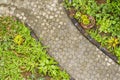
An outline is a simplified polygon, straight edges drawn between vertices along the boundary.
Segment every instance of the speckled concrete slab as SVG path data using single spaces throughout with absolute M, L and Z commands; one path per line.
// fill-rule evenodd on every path
M 0 3 L 7 3 L 7 0 L 0 0 Z
M 0 0 L 0 14 L 8 15 L 12 15 L 20 18 L 21 20 L 26 22 L 34 31 L 37 35 L 39 37 L 43 39 L 42 42 L 44 45 L 48 45 L 49 47 L 48 51 L 50 55 L 54 57 L 67 72 L 76 80 L 120 80 L 120 66 L 115 63 L 109 58 L 105 55 L 93 45 L 86 39 L 84 38 L 71 22 L 69 18 L 67 16 L 65 11 L 64 10 L 63 5 L 58 3 L 58 0 L 2 0 L 4 1 Z M 3 2 L 6 1 L 8 2 Z

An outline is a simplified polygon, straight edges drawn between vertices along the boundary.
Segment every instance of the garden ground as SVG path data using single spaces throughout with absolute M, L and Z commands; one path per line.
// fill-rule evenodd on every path
M 87 40 L 83 37 L 80 33 L 71 22 L 69 18 L 67 16 L 62 4 L 57 2 L 59 1 L 57 0 L 0 0 L 0 14 L 9 14 L 18 17 L 27 23 L 34 31 L 37 35 L 37 36 L 42 38 L 42 43 L 45 45 L 49 46 L 49 47 L 48 51 L 50 55 L 54 57 L 65 70 L 76 80 L 119 80 L 120 76 L 120 66 L 112 61 L 112 60 L 105 55 Z

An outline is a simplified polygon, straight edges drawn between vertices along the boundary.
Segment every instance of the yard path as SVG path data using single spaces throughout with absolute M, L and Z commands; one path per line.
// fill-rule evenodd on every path
M 82 36 L 81 34 L 72 23 L 68 17 L 61 3 L 58 3 L 58 0 L 0 0 L 0 14 L 4 14 L 11 15 L 15 16 L 24 21 L 32 28 L 37 35 L 38 37 L 42 38 L 42 42 L 43 44 L 48 46 L 48 53 L 55 58 L 64 69 L 76 80 L 120 80 L 120 66 L 115 63 L 87 40 L 87 39 Z

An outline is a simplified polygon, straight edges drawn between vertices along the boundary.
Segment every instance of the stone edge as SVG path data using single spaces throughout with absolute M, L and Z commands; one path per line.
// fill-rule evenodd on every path
M 90 42 L 94 45 L 106 55 L 110 58 L 115 62 L 118 64 L 120 64 L 118 62 L 118 58 L 107 50 L 107 49 L 101 46 L 100 43 L 99 43 L 95 40 L 83 29 L 75 18 L 69 16 L 69 10 L 65 9 L 65 6 L 64 9 L 67 14 L 67 15 L 74 25 L 84 37 L 88 40 L 90 41 L 88 42 Z
M 12 17 L 14 17 L 19 21 L 23 23 L 24 23 L 24 25 L 30 30 L 30 34 L 34 39 L 35 37 L 36 41 L 39 41 L 39 38 L 38 37 L 32 28 L 25 22 L 21 21 L 21 19 L 20 19 L 15 16 Z M 70 80 L 75 80 L 69 73 L 65 70 L 69 75 L 70 76 Z M 61 69 L 62 70 L 64 69 L 60 66 L 59 62 L 57 66 L 59 66 Z M 48 56 L 53 57 L 51 55 Z M 40 43 L 43 45 L 41 42 Z M 48 53 L 48 52 L 47 51 L 47 53 Z M 55 61 L 56 61 L 56 60 L 55 59 Z

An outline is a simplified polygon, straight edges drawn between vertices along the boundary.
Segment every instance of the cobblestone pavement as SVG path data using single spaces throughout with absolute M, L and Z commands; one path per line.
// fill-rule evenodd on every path
M 63 5 L 59 3 L 58 4 L 58 0 L 0 0 L 0 14 L 12 15 L 20 18 L 21 20 L 26 22 L 35 32 L 41 39 L 42 37 L 42 42 L 44 45 L 48 45 L 49 47 L 48 51 L 50 55 L 54 57 L 65 70 L 76 80 L 120 80 L 120 66 L 115 63 L 109 58 L 106 56 L 99 50 L 81 35 L 80 33 L 71 22 L 69 18 L 67 16 L 63 8 Z

